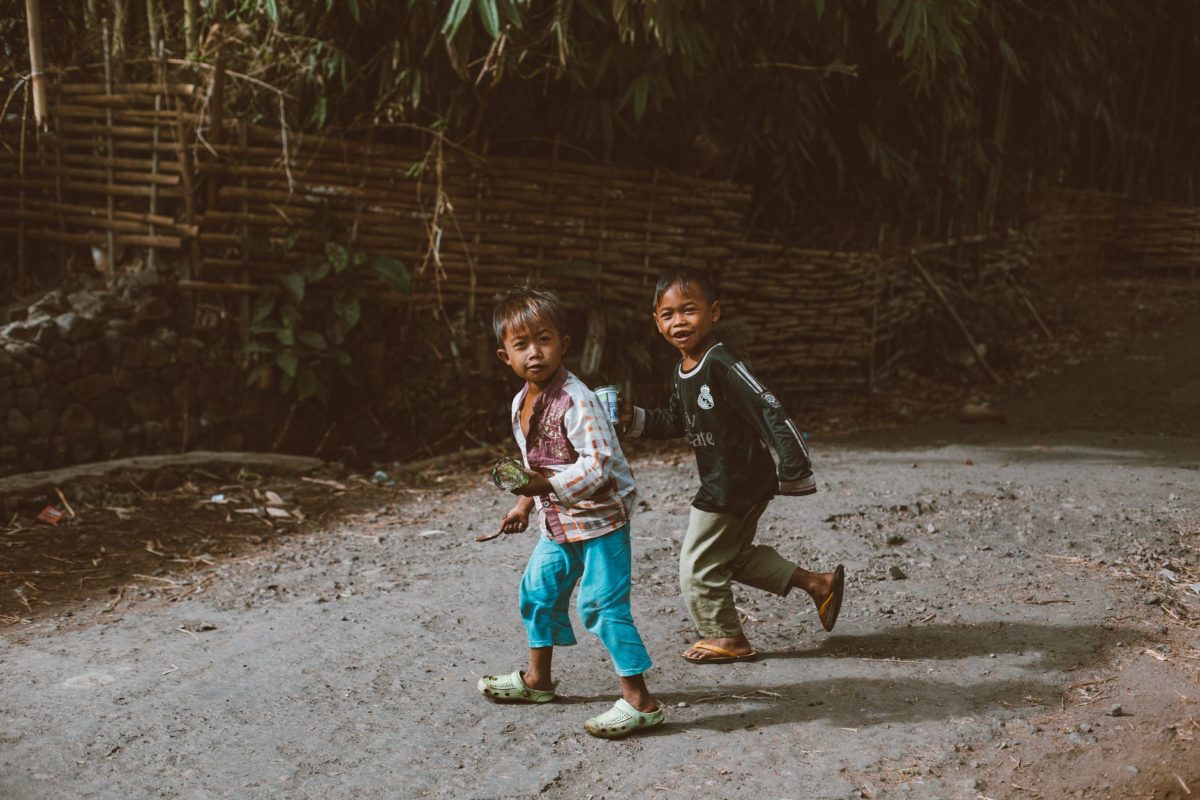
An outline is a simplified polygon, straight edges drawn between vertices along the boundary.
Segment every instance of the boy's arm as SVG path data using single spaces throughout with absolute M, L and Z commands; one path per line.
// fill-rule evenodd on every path
M 683 436 L 685 431 L 678 393 L 673 385 L 667 409 L 646 409 L 639 407 L 633 407 L 633 420 L 626 435 L 632 438 L 661 439 L 677 438 Z
M 569 508 L 590 497 L 607 484 L 611 476 L 610 466 L 613 456 L 613 444 L 616 439 L 615 432 L 604 411 L 590 392 L 575 399 L 565 415 L 564 420 L 567 436 L 577 455 L 577 460 L 561 471 L 549 476 L 548 481 L 554 493 L 562 504 Z
M 809 455 L 801 433 L 779 402 L 750 372 L 742 362 L 735 362 L 724 375 L 724 386 L 726 398 L 742 418 L 751 425 L 774 450 L 778 459 L 779 492 L 783 494 L 806 495 L 816 491 Z

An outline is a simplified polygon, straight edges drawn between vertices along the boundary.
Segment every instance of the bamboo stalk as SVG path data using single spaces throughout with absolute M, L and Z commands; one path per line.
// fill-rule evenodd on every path
M 1001 379 L 991 368 L 967 327 L 948 300 L 940 287 L 916 257 L 914 256 L 911 261 L 927 284 L 933 291 L 938 299 L 957 325 L 967 341 L 972 353 L 993 381 L 998 384 L 1002 383 Z
M 30 81 L 32 86 L 35 127 L 41 130 L 46 123 L 48 112 L 42 50 L 42 30 L 39 5 L 39 0 L 25 0 L 27 23 L 30 64 Z
M 108 19 L 103 22 L 103 48 L 104 74 L 106 94 L 112 95 L 112 87 L 111 44 Z M 106 276 L 106 281 L 111 284 L 116 268 L 116 241 L 114 232 L 110 229 L 107 233 L 107 262 L 105 266 Z M 113 136 L 113 122 L 111 109 L 106 109 L 108 159 L 112 160 L 115 156 Z M 114 216 L 115 201 L 113 193 L 109 192 L 106 195 L 106 205 L 109 222 L 113 222 Z M 110 165 L 107 169 L 107 184 L 111 186 L 114 182 L 113 169 Z

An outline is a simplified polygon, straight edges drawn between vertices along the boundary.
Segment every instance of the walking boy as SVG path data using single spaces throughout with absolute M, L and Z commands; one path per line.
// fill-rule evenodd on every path
M 651 410 L 624 406 L 621 419 L 629 435 L 661 440 L 685 435 L 694 449 L 701 483 L 693 503 L 680 557 L 680 588 L 702 638 L 682 653 L 690 662 L 706 664 L 753 660 L 758 656 L 743 632 L 733 600 L 732 581 L 784 596 L 794 588 L 803 589 L 815 601 L 822 626 L 829 632 L 837 620 L 844 589 L 844 568 L 839 564 L 833 573 L 812 573 L 783 558 L 771 547 L 754 544 L 757 522 L 774 494 L 807 495 L 816 491 L 808 453 L 798 429 L 776 399 L 714 335 L 713 326 L 722 313 L 712 283 L 704 274 L 684 270 L 665 271 L 656 286 L 654 315 L 659 331 L 681 355 L 668 408 Z
M 665 714 L 645 684 L 644 673 L 652 665 L 630 611 L 631 573 L 630 518 L 636 505 L 636 485 L 611 424 L 592 391 L 561 365 L 569 343 L 564 312 L 556 294 L 521 286 L 502 296 L 493 314 L 494 331 L 501 347 L 496 354 L 526 383 L 513 400 L 511 410 L 513 432 L 525 460 L 530 481 L 513 493 L 521 496 L 500 522 L 500 532 L 515 533 L 526 529 L 536 498 L 542 533 L 530 557 L 519 589 L 520 609 L 530 648 L 529 669 L 502 676 L 484 676 L 478 683 L 479 691 L 492 700 L 543 703 L 556 697 L 551 671 L 553 648 L 577 643 L 568 615 L 570 596 L 577 582 L 580 586 L 577 608 L 584 627 L 599 638 L 608 651 L 621 682 L 622 696 L 610 710 L 585 722 L 586 731 L 598 737 L 617 738 L 661 724 Z

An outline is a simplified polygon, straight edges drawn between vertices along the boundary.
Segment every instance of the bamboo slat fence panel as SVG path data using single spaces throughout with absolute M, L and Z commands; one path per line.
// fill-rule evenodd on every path
M 5 213 L 0 235 L 106 248 L 123 245 L 175 250 L 186 267 L 180 288 L 217 297 L 247 295 L 324 249 L 315 221 L 328 217 L 338 242 L 370 255 L 388 255 L 403 261 L 414 275 L 412 294 L 380 291 L 376 299 L 440 313 L 482 319 L 492 295 L 527 279 L 561 289 L 573 312 L 621 309 L 636 316 L 649 310 L 656 274 L 672 265 L 710 270 L 716 277 L 730 318 L 747 322 L 746 355 L 784 397 L 861 393 L 908 354 L 926 320 L 941 310 L 909 263 L 914 253 L 882 254 L 874 250 L 826 251 L 746 238 L 749 187 L 652 170 L 552 158 L 480 157 L 431 138 L 429 149 L 379 143 L 371 136 L 304 136 L 203 113 L 206 93 L 190 83 L 144 80 L 138 83 L 60 82 L 51 87 L 51 130 L 33 137 L 25 127 L 0 124 L 0 208 Z M 984 287 L 1002 272 L 1028 268 L 1028 245 L 1015 235 L 927 245 L 918 252 L 939 279 Z M 1042 227 L 1046 241 L 1065 241 L 1076 233 L 1062 220 L 1058 229 Z

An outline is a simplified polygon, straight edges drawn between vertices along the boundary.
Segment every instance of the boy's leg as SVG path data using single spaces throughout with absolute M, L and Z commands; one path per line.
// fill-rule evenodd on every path
M 786 596 L 795 585 L 793 580 L 799 568 L 795 563 L 783 557 L 773 547 L 754 544 L 758 523 L 768 504 L 764 501 L 749 511 L 736 531 L 730 533 L 730 537 L 736 537 L 738 550 L 729 563 L 731 580 L 781 596 Z
M 742 543 L 739 534 L 743 519 L 734 515 L 702 511 L 693 507 L 690 511 L 689 524 L 680 553 L 680 580 L 681 592 L 699 632 L 704 639 L 743 639 L 742 630 L 734 604 L 731 580 L 733 576 L 730 564 L 740 551 Z
M 649 712 L 657 708 L 657 703 L 646 686 L 643 674 L 653 665 L 632 616 L 630 604 L 631 578 L 631 553 L 629 525 L 600 537 L 576 543 L 582 554 L 584 566 L 577 605 L 581 620 L 585 627 L 599 638 L 609 652 L 615 669 L 621 680 L 623 698 L 638 710 Z
M 570 595 L 583 570 L 583 563 L 567 549 L 557 543 L 541 537 L 530 556 L 519 590 L 520 612 L 527 634 L 530 651 L 530 666 L 524 677 L 527 687 L 541 689 L 552 689 L 551 665 L 552 647 L 574 645 L 576 640 L 568 615 Z

